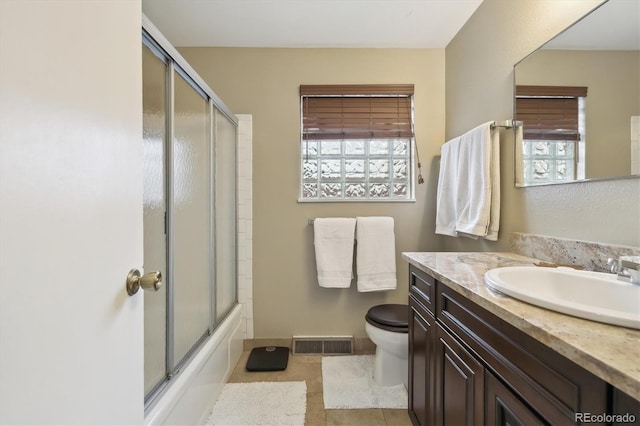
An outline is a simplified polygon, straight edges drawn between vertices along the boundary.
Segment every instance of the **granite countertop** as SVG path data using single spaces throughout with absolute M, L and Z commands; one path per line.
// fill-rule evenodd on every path
M 558 313 L 532 305 L 498 293 L 487 288 L 484 282 L 484 273 L 492 268 L 508 266 L 531 265 L 538 260 L 510 253 L 471 252 L 405 252 L 402 257 L 416 267 L 439 280 L 467 298 L 486 309 L 520 330 L 636 399 L 640 400 L 640 330 L 604 324 Z

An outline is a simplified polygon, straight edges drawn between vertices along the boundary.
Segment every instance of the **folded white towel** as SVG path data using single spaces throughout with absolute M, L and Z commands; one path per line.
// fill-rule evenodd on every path
M 487 122 L 458 137 L 447 142 L 441 149 L 441 166 L 439 178 L 437 197 L 436 233 L 453 236 L 465 236 L 473 239 L 480 237 L 495 241 L 498 235 L 500 202 L 499 131 L 492 128 L 493 122 Z
M 357 289 L 361 292 L 392 290 L 397 287 L 396 270 L 396 261 L 394 227 L 394 220 L 390 217 L 357 217 L 356 235 L 357 243 L 356 259 L 357 269 Z
M 314 223 L 314 241 L 318 282 L 321 287 L 330 288 L 349 288 L 353 275 L 353 253 L 356 218 L 315 218 Z

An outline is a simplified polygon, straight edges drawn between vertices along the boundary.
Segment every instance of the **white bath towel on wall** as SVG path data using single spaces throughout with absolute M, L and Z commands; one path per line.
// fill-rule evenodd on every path
M 441 156 L 438 185 L 437 190 L 437 201 L 436 206 L 437 210 L 436 221 L 436 233 L 456 237 L 456 223 L 457 219 L 456 206 L 457 194 L 458 154 L 460 142 L 460 137 L 452 139 L 441 147 Z
M 491 241 L 497 241 L 498 237 L 500 218 L 501 195 L 500 188 L 500 139 L 499 130 L 495 128 L 490 130 L 491 146 L 491 160 L 489 165 L 490 183 L 490 188 L 491 194 L 490 199 L 489 222 L 486 234 L 484 238 Z
M 357 247 L 356 253 L 357 275 L 357 289 L 361 292 L 392 290 L 397 287 L 394 221 L 392 217 L 357 217 L 356 233 Z
M 442 147 L 441 167 L 438 186 L 436 224 L 436 233 L 453 236 L 464 236 L 474 238 L 482 237 L 494 241 L 498 238 L 500 201 L 499 134 L 498 129 L 492 129 L 493 122 L 488 122 L 475 128 L 461 136 L 451 140 Z
M 353 254 L 356 219 L 352 218 L 316 218 L 314 222 L 314 241 L 318 282 L 321 287 L 332 288 L 349 288 L 353 275 Z

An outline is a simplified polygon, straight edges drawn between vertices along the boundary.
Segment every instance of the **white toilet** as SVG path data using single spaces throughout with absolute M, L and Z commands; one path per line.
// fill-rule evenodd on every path
M 409 310 L 408 305 L 396 304 L 384 304 L 371 307 L 365 317 L 366 321 L 365 328 L 369 337 L 376 345 L 376 352 L 374 366 L 374 381 L 381 386 L 389 386 L 401 384 L 408 388 L 408 324 Z

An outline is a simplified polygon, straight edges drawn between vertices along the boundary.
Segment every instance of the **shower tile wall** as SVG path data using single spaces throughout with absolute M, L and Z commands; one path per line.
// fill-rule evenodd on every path
M 243 307 L 243 319 L 242 324 L 245 340 L 254 338 L 253 315 L 252 266 L 252 150 L 252 114 L 236 114 L 238 121 L 238 214 L 238 301 Z

